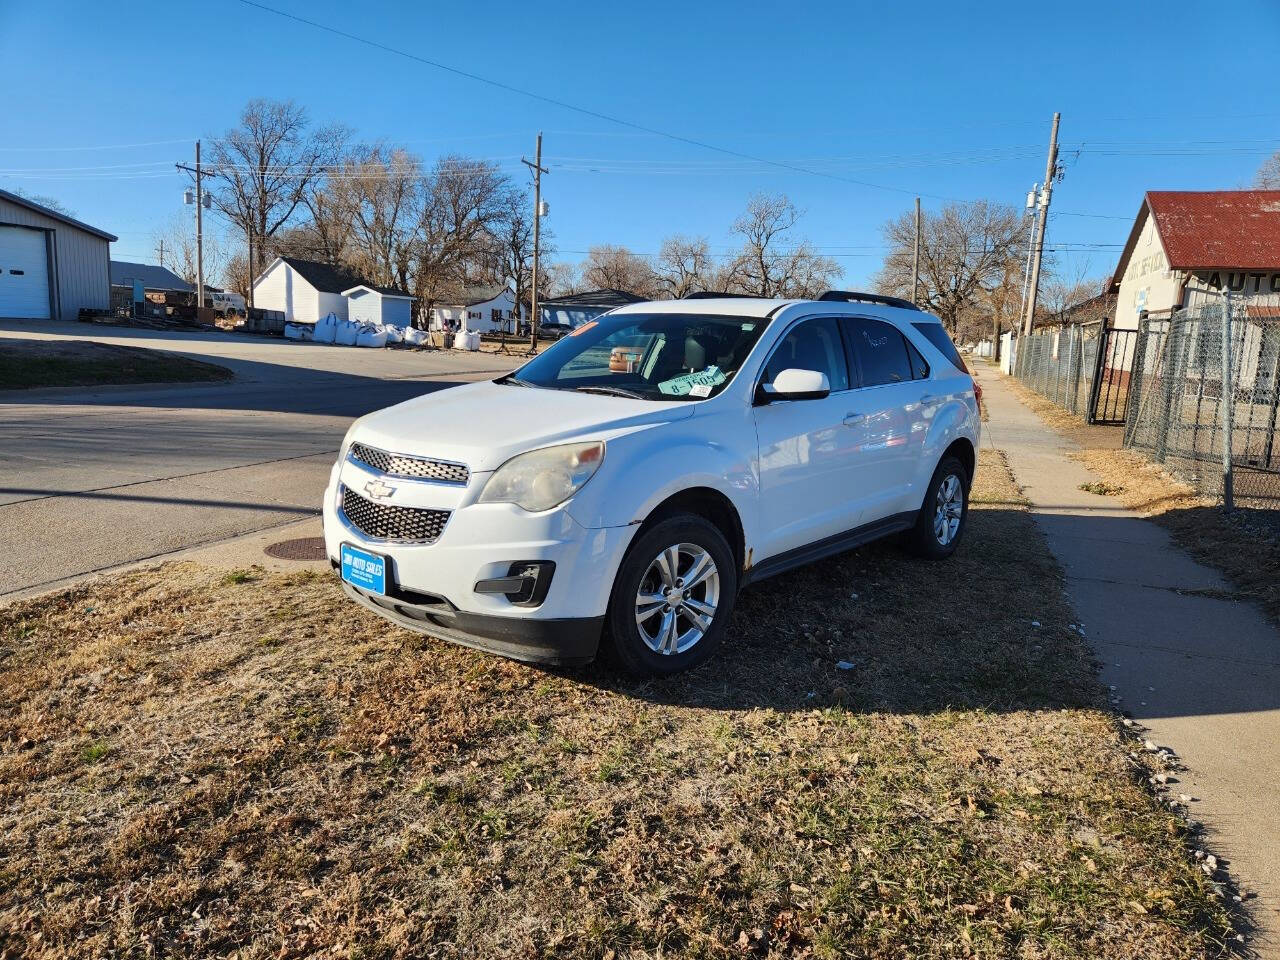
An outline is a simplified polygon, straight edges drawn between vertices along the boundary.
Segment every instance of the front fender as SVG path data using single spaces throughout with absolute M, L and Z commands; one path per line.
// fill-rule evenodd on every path
M 703 422 L 687 433 L 682 424 L 671 424 L 661 428 L 636 432 L 610 441 L 601 470 L 568 505 L 569 514 L 581 525 L 591 528 L 638 525 L 662 502 L 681 491 L 705 486 L 724 495 L 736 509 L 749 543 L 756 524 L 755 508 L 758 498 L 758 477 L 755 467 L 755 450 L 722 438 L 743 435 L 742 428 L 717 430 L 703 418 Z M 754 428 L 744 435 L 754 444 Z

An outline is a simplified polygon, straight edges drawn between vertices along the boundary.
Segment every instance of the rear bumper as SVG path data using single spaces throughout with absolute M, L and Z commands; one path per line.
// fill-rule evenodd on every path
M 447 601 L 416 603 L 402 597 L 373 594 L 343 582 L 343 588 L 349 597 L 401 627 L 445 639 L 461 645 L 522 661 L 542 664 L 569 665 L 586 663 L 595 658 L 600 643 L 604 617 L 539 619 L 478 614 L 459 610 Z

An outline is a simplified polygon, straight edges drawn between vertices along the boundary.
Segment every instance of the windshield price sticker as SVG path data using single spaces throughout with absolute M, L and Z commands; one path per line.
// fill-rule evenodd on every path
M 724 373 L 716 366 L 712 365 L 701 371 L 683 375 L 661 382 L 658 386 L 660 391 L 664 394 L 675 396 L 692 395 L 702 397 L 709 396 L 711 389 L 722 383 L 727 379 Z M 694 392 L 694 386 L 704 387 L 706 392 Z

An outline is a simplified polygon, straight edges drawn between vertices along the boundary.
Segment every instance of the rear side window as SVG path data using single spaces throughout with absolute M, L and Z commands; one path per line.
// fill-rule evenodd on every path
M 916 323 L 912 325 L 924 336 L 960 371 L 967 373 L 967 369 L 959 353 L 950 339 L 941 323 Z
M 909 340 L 905 340 L 912 369 L 913 378 L 917 380 L 927 379 L 929 375 L 929 367 L 927 362 L 915 346 Z
M 906 341 L 900 331 L 889 323 L 868 318 L 855 317 L 845 320 L 851 347 L 861 367 L 863 387 L 910 381 L 914 378 L 911 359 Z

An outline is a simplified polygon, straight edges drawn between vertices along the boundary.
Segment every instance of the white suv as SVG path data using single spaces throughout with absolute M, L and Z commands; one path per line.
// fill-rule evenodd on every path
M 715 297 L 631 304 L 581 327 L 508 376 L 442 390 L 362 417 L 347 432 L 322 506 L 327 552 L 349 595 L 399 625 L 523 660 L 558 663 L 590 661 L 606 636 L 626 669 L 669 674 L 710 657 L 726 631 L 737 593 L 749 583 L 887 535 L 904 532 L 917 553 L 936 560 L 952 554 L 964 529 L 981 425 L 974 382 L 938 320 L 895 298 L 832 291 L 816 301 Z

